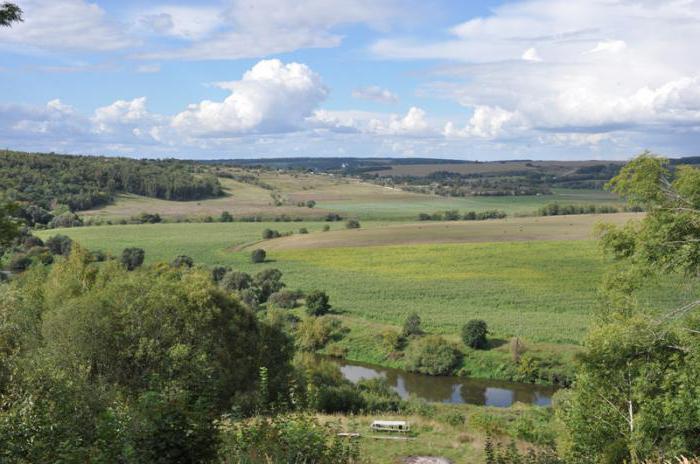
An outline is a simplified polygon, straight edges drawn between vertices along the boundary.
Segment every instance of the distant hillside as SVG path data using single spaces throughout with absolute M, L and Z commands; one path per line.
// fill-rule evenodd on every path
M 110 203 L 118 193 L 130 193 L 167 200 L 194 200 L 218 196 L 223 193 L 217 177 L 198 172 L 197 166 L 191 162 L 174 160 L 142 160 L 88 156 L 78 156 L 0 151 L 0 197 L 50 210 L 62 205 L 73 211 L 83 210 Z

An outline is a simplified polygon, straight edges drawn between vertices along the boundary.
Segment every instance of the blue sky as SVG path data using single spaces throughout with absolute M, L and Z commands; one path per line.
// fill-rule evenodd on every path
M 154 157 L 211 158 L 292 156 L 426 156 L 467 159 L 625 159 L 647 148 L 671 156 L 696 155 L 700 136 L 700 61 L 693 44 L 700 42 L 700 2 L 692 0 L 662 1 L 636 0 L 534 0 L 513 2 L 360 0 L 226 0 L 207 2 L 164 1 L 160 2 L 60 0 L 18 0 L 26 21 L 0 31 L 0 136 L 4 147 L 24 150 Z

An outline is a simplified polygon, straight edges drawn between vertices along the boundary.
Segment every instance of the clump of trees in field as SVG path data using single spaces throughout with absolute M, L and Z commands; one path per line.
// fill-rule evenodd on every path
M 449 210 L 444 212 L 424 213 L 420 213 L 418 216 L 418 220 L 423 221 L 452 221 L 463 220 L 468 221 L 494 219 L 502 219 L 508 216 L 505 212 L 498 210 L 489 210 L 477 212 L 475 211 L 469 211 L 462 214 L 456 210 Z

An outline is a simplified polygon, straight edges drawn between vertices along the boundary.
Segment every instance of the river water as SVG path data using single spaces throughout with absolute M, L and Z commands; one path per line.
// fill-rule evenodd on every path
M 389 384 L 402 398 L 406 399 L 411 395 L 431 402 L 462 403 L 500 407 L 507 407 L 517 402 L 542 406 L 550 406 L 552 396 L 557 388 L 531 384 L 447 376 L 434 376 L 412 373 L 398 369 L 382 367 L 339 359 L 328 358 L 340 366 L 341 371 L 346 378 L 354 383 L 360 380 L 381 377 L 385 378 Z

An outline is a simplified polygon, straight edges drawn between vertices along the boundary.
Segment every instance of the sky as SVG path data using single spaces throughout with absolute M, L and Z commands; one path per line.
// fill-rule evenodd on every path
M 531 159 L 626 159 L 647 149 L 670 157 L 700 155 L 700 0 L 524 0 L 520 1 L 426 0 L 283 0 L 157 1 L 15 0 L 24 12 L 24 22 L 0 30 L 0 148 L 63 153 L 206 159 L 310 156 L 433 157 L 475 160 Z

